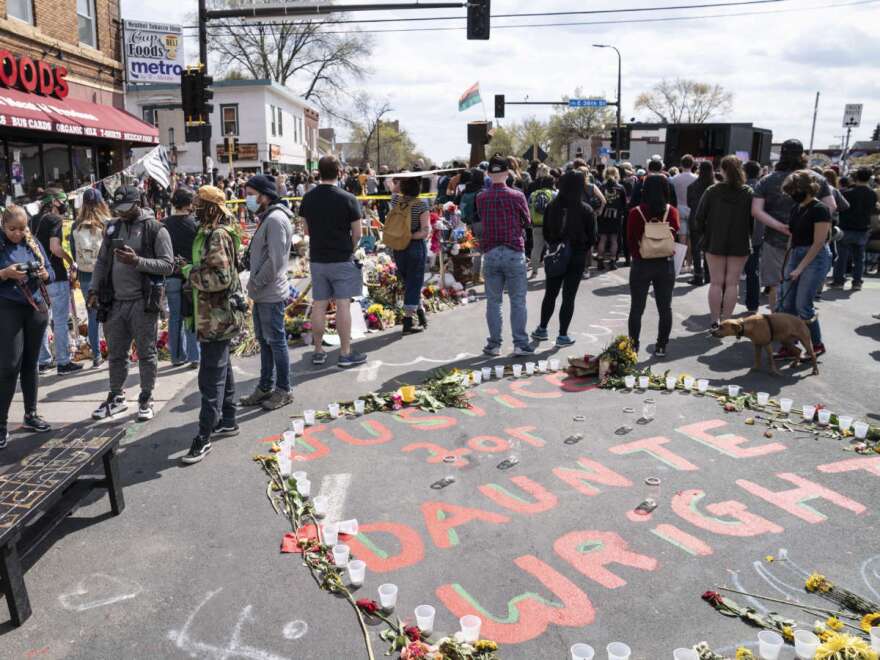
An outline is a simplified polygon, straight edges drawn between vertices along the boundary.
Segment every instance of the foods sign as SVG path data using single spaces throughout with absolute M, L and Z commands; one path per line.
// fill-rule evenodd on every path
M 180 25 L 173 25 L 134 21 L 125 21 L 124 36 L 124 48 L 128 80 L 133 83 L 152 82 L 179 83 L 184 69 L 183 34 Z

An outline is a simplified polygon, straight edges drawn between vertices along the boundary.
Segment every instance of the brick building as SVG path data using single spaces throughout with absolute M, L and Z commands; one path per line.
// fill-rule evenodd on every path
M 158 141 L 157 129 L 124 112 L 123 68 L 120 43 L 122 34 L 119 0 L 0 0 L 0 205 L 10 198 L 32 197 L 41 186 L 57 185 L 70 190 L 121 170 L 131 147 L 152 144 Z

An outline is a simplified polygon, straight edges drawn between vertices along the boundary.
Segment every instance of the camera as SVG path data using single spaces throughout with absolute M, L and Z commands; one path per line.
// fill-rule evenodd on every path
M 234 311 L 245 313 L 249 311 L 247 300 L 242 292 L 237 292 L 229 296 L 230 308 Z
M 37 260 L 32 260 L 26 262 L 20 263 L 16 265 L 16 269 L 20 272 L 26 273 L 28 277 L 33 278 L 39 277 L 37 276 L 43 265 Z

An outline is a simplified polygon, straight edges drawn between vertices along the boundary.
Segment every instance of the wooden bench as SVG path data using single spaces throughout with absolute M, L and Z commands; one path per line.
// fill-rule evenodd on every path
M 32 613 L 24 581 L 23 561 L 95 488 L 107 489 L 113 514 L 118 515 L 125 508 L 117 461 L 119 441 L 123 432 L 118 424 L 97 426 L 75 425 L 59 429 L 56 437 L 48 441 L 0 476 L 0 576 L 12 623 L 19 627 Z M 103 472 L 103 476 L 93 476 L 96 471 Z

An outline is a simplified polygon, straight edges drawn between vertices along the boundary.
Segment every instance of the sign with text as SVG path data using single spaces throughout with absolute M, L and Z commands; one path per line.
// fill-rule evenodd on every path
M 270 154 L 269 161 L 279 161 L 281 158 L 281 149 L 280 145 L 274 144 L 270 144 L 269 147 Z
M 181 26 L 138 21 L 124 21 L 124 38 L 123 49 L 125 57 L 128 82 L 140 83 L 147 82 L 167 82 L 179 84 L 185 63 L 182 30 Z
M 845 128 L 856 128 L 860 126 L 863 104 L 846 104 L 842 126 Z
M 258 160 L 258 147 L 257 143 L 239 143 L 237 151 L 233 152 L 232 157 L 233 160 L 245 160 L 249 161 Z M 217 159 L 224 162 L 228 160 L 228 156 L 226 143 L 216 145 Z
M 584 108 L 586 107 L 591 108 L 606 107 L 608 103 L 606 99 L 592 98 L 588 98 L 586 99 L 568 99 L 568 106 L 571 108 Z

